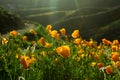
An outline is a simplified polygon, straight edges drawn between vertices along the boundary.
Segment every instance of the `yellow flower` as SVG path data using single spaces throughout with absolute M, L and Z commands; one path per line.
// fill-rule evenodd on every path
M 96 62 L 92 62 L 91 65 L 93 68 L 96 64 Z
M 72 37 L 75 38 L 79 37 L 79 30 L 74 30 L 72 34 Z
M 46 30 L 50 35 L 52 27 L 51 25 L 47 25 Z
M 64 58 L 68 58 L 70 55 L 70 50 L 69 46 L 65 45 L 66 46 L 63 46 L 56 48 L 56 50 L 58 54 L 59 55 Z
M 2 38 L 2 43 L 3 45 L 8 43 L 8 39 L 4 38 Z
M 27 36 L 23 36 L 22 39 L 25 43 L 27 40 Z
M 78 56 L 81 56 L 84 51 L 81 49 L 78 51 Z
M 109 65 L 107 66 L 106 67 L 106 73 L 108 74 L 112 74 L 113 70 L 111 66 Z
M 66 30 L 67 29 L 63 28 L 61 29 L 60 30 L 60 31 L 63 37 L 64 36 L 66 35 Z
M 10 32 L 10 36 L 16 37 L 18 33 L 16 30 L 14 30 Z
M 55 64 L 59 64 L 59 62 L 58 58 L 55 58 Z
M 85 56 L 85 54 L 81 54 L 81 57 L 84 58 Z
M 42 51 L 41 54 L 43 57 L 46 57 L 46 55 L 45 51 Z
M 29 32 L 32 34 L 36 35 L 38 33 L 36 32 L 32 29 L 31 28 Z
M 51 47 L 51 44 L 47 42 L 45 42 L 45 47 L 47 48 Z
M 18 53 L 17 55 L 16 53 L 15 58 L 17 58 L 18 60 L 19 57 Z

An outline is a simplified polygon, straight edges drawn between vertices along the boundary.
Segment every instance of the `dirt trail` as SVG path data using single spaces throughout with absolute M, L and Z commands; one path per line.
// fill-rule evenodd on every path
M 34 24 L 30 23 L 23 23 L 25 24 L 25 28 L 21 29 L 18 29 L 17 32 L 20 33 L 28 32 L 30 29 L 34 29 L 36 26 Z M 6 37 L 7 37 L 7 34 L 4 34 L 1 36 Z
M 26 28 L 17 30 L 17 32 L 22 33 L 29 31 L 30 29 L 34 29 L 36 26 L 33 24 L 28 23 L 30 24 L 26 23 L 25 23 L 25 27 Z

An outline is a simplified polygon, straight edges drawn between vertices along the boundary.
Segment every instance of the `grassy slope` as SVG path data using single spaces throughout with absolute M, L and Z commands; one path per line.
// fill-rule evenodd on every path
M 118 8 L 114 8 L 106 11 L 101 11 L 94 14 L 82 16 L 77 17 L 79 16 L 73 18 L 69 18 L 63 21 L 53 24 L 53 28 L 56 29 L 60 29 L 62 27 L 66 27 L 64 28 L 69 29 L 67 32 L 68 35 L 72 33 L 73 30 L 78 29 L 81 31 L 81 35 L 84 36 L 82 37 L 88 39 L 92 37 L 93 39 L 94 37 L 97 41 L 99 38 L 99 37 L 96 38 L 95 35 L 96 34 L 100 34 L 96 32 L 99 32 L 99 29 L 102 28 L 107 25 L 119 19 L 120 19 L 120 7 L 116 7 Z M 102 35 L 102 32 L 101 33 Z
M 118 39 L 119 41 L 120 37 L 120 19 L 111 23 L 106 26 L 103 27 L 99 29 L 98 33 L 93 36 L 97 39 L 95 40 L 99 40 L 103 38 L 106 38 L 110 40 Z
M 82 15 L 83 16 L 90 15 L 100 12 L 109 10 L 109 8 L 99 8 L 93 7 L 89 7 L 87 8 L 80 8 L 75 10 L 74 13 L 69 15 L 64 18 L 66 19 L 71 18 L 78 17 Z

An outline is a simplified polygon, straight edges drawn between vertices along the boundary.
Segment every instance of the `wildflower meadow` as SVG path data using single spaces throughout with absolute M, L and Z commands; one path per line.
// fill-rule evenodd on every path
M 47 25 L 46 27 L 39 25 L 36 29 L 30 29 L 29 32 L 24 33 L 20 33 L 15 30 L 11 31 L 4 38 L 1 34 L 0 39 L 0 80 L 120 80 L 120 44 L 118 40 L 115 40 L 111 41 L 104 38 L 101 41 L 101 43 L 98 43 L 92 39 L 88 40 L 82 39 L 82 37 L 80 34 L 80 30 L 74 30 L 72 34 L 71 33 L 69 38 L 67 34 L 66 36 L 67 29 L 63 28 L 59 30 L 53 30 L 51 25 Z

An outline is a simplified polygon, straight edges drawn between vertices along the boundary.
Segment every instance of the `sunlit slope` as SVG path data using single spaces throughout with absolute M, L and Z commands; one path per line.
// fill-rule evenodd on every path
M 28 20 L 39 22 L 44 25 L 45 25 L 58 22 L 65 19 L 77 17 L 83 15 L 81 16 L 85 16 L 97 13 L 103 11 L 110 10 L 107 8 L 97 8 L 93 7 L 89 8 L 82 8 L 74 10 L 63 10 L 57 9 L 54 7 L 50 7 L 48 8 L 36 8 L 22 9 L 16 10 L 15 13 L 19 14 L 23 19 Z
M 73 30 L 78 29 L 81 31 L 81 35 L 85 38 L 89 38 L 88 39 L 94 36 L 97 32 L 98 30 L 99 32 L 99 29 L 115 21 L 120 19 L 120 7 L 116 7 L 118 8 L 114 8 L 106 11 L 102 11 L 94 14 L 82 16 L 78 16 L 73 18 L 74 17 L 66 19 L 63 21 L 61 21 L 57 23 L 53 24 L 54 28 L 55 29 L 59 29 L 63 27 L 67 29 L 68 30 L 67 33 L 69 35 L 71 34 Z M 102 35 L 102 32 L 101 33 Z
M 46 8 L 35 8 L 21 9 L 13 11 L 15 12 L 15 13 L 20 15 L 22 18 L 22 19 L 27 20 L 28 20 L 40 23 L 44 25 L 45 26 L 48 24 L 54 23 L 55 22 L 59 20 L 60 20 L 60 19 L 65 17 L 67 13 L 65 13 L 70 11 L 62 10 L 56 10 L 56 8 L 54 7 L 48 7 Z
M 97 13 L 104 11 L 106 11 L 110 9 L 111 8 L 105 8 L 91 7 L 87 7 L 83 8 L 80 8 L 75 10 L 74 13 L 73 13 L 69 15 L 67 15 L 65 19 L 70 18 L 78 17 L 82 15 L 83 16 L 91 15 Z

